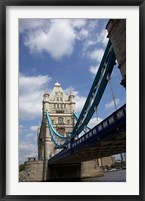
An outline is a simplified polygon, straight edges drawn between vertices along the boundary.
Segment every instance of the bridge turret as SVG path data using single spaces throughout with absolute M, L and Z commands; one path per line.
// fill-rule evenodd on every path
M 48 110 L 49 106 L 49 95 L 50 97 L 48 90 L 49 89 L 46 89 L 43 96 L 43 115 L 44 115 L 46 110 Z
M 75 110 L 75 102 L 74 97 L 75 99 L 74 93 L 72 88 L 70 86 L 70 90 L 68 99 L 70 103 L 70 113 L 73 113 Z

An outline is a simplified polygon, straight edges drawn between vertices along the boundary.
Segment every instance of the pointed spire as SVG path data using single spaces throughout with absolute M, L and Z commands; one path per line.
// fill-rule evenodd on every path
M 44 95 L 45 94 L 49 95 L 48 89 L 45 89 Z
M 44 94 L 45 95 L 49 95 L 48 89 L 47 86 L 48 83 L 46 83 Z
M 74 95 L 73 90 L 72 86 L 71 88 L 70 86 L 70 94 L 68 95 Z
M 54 86 L 59 87 L 61 85 L 57 82 L 59 81 L 57 81 Z

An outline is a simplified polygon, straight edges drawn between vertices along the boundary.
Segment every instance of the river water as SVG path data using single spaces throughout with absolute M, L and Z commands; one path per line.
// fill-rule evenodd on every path
M 82 179 L 81 181 L 90 182 L 126 182 L 126 170 L 118 170 L 116 171 L 109 171 L 104 173 L 104 176 L 99 177 L 91 178 Z
M 68 179 L 51 180 L 52 181 L 57 182 L 55 181 L 60 182 L 126 182 L 126 170 L 116 170 L 112 171 L 108 171 L 104 173 L 104 176 L 90 178 L 80 179 Z M 50 183 L 50 180 L 49 181 Z

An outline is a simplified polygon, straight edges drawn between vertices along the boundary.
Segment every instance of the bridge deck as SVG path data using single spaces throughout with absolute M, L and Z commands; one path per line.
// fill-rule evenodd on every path
M 104 157 L 121 153 L 126 152 L 126 105 L 124 105 L 99 124 L 92 129 L 84 135 L 78 139 L 73 142 L 70 142 L 65 149 L 53 157 L 48 161 L 49 165 L 62 164 L 75 163 L 92 160 L 95 159 Z

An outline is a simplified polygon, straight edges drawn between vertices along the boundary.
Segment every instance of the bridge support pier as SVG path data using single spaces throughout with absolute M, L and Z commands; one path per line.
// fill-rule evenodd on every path
M 96 160 L 86 161 L 88 162 L 82 162 L 81 165 L 81 178 L 94 177 L 104 176 L 104 172 L 102 168 L 103 167 L 100 167 L 98 163 L 98 159 L 94 159 Z
M 80 179 L 81 177 L 81 163 L 78 163 L 74 164 L 66 164 L 60 165 L 48 166 L 48 169 L 47 180 L 52 180 L 63 181 L 67 180 L 72 181 L 70 180 Z
M 78 179 L 91 177 L 104 176 L 104 172 L 102 168 L 98 166 L 98 164 L 97 160 L 94 160 L 86 162 L 71 164 L 66 164 L 56 165 L 48 166 L 47 178 L 48 182 L 49 180 L 66 181 L 64 180 L 72 181 Z

